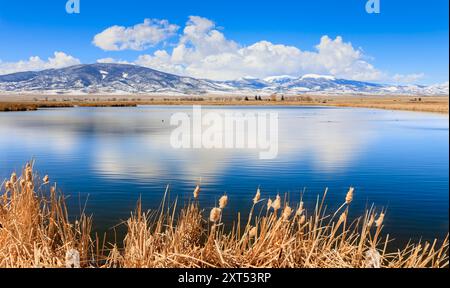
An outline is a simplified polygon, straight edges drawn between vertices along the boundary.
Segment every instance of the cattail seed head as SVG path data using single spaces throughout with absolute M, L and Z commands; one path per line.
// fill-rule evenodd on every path
M 302 215 L 299 221 L 299 224 L 302 225 L 306 222 L 306 216 L 304 215 Z
M 346 196 L 345 201 L 348 206 L 352 201 L 353 199 L 354 190 L 354 187 L 350 187 L 350 188 Z
M 281 207 L 281 198 L 278 194 L 275 200 L 272 204 L 272 207 L 274 210 L 275 211 L 279 210 Z
M 25 179 L 21 179 L 20 181 L 20 185 L 22 188 L 23 189 L 24 189 L 26 184 L 26 180 Z
M 375 221 L 376 227 L 381 227 L 382 224 L 384 220 L 385 214 L 383 213 L 381 213 L 378 219 Z
M 80 268 L 80 254 L 77 250 L 73 249 L 71 249 L 67 251 L 65 256 L 66 268 Z
M 255 196 L 253 200 L 253 203 L 256 204 L 257 204 L 261 197 L 261 195 L 260 188 L 258 188 Z
M 225 195 L 221 197 L 219 201 L 219 205 L 220 209 L 224 209 L 227 206 L 228 202 L 228 196 Z
M 304 203 L 305 202 L 301 201 L 299 207 L 296 212 L 296 216 L 298 216 L 298 217 L 302 215 L 304 211 Z
M 193 193 L 194 198 L 197 199 L 198 199 L 200 191 L 201 190 L 199 185 L 197 185 Z
M 16 173 L 12 173 L 10 178 L 10 182 L 14 183 L 13 184 L 17 182 L 17 177 Z
M 340 215 L 339 222 L 344 222 L 347 218 L 347 211 L 345 211 Z
M 267 207 L 268 212 L 270 209 L 271 207 L 272 209 L 272 205 L 273 201 L 269 198 L 268 200 Z
M 255 238 L 257 235 L 257 227 L 252 227 L 249 232 L 249 237 L 251 238 Z
M 287 221 L 292 213 L 292 208 L 288 206 L 286 206 L 283 211 L 282 215 L 282 219 L 285 221 Z
M 212 209 L 210 213 L 210 221 L 216 223 L 220 220 L 221 215 L 222 211 L 220 208 L 215 207 L 215 208 Z
M 376 215 L 372 214 L 369 219 L 368 224 L 367 222 L 367 227 L 370 229 L 372 226 L 375 220 L 375 216 Z
M 13 188 L 13 185 L 11 181 L 6 181 L 5 186 L 6 190 L 9 190 Z
M 32 173 L 32 169 L 31 168 L 27 168 L 25 172 L 26 180 L 27 181 L 32 181 L 33 179 Z
M 364 259 L 364 267 L 367 268 L 380 268 L 381 266 L 381 256 L 379 252 L 375 249 L 374 248 L 370 248 L 365 252 Z

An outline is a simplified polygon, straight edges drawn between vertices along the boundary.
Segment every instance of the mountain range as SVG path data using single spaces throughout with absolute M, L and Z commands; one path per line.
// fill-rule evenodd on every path
M 277 76 L 260 79 L 248 77 L 230 81 L 217 81 L 180 76 L 162 72 L 152 69 L 134 65 L 122 64 L 97 63 L 93 64 L 78 65 L 59 69 L 52 69 L 34 72 L 22 72 L 6 75 L 0 75 L 0 93 L 73 94 L 154 94 L 182 95 L 213 94 L 270 94 L 274 93 L 293 94 L 355 94 L 378 95 L 382 94 L 409 95 L 449 95 L 449 82 L 439 85 L 426 86 L 422 85 L 394 85 L 380 84 L 350 80 L 340 79 L 331 76 L 310 74 L 299 77 L 285 76 Z

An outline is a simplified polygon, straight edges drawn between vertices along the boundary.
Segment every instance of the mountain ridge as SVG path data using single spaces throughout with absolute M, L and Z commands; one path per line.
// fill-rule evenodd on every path
M 94 64 L 83 64 L 57 69 L 21 72 L 4 75 L 0 75 L 0 93 L 28 93 L 63 94 L 151 94 L 155 93 L 164 94 L 212 94 L 216 93 L 235 94 L 253 94 L 257 93 L 268 94 L 276 93 L 293 94 L 386 94 L 431 95 L 449 95 L 448 82 L 441 85 L 391 85 L 341 79 L 326 75 L 308 74 L 298 77 L 294 77 L 286 75 L 268 77 L 264 79 L 247 77 L 236 80 L 218 81 L 181 76 L 163 72 L 149 68 L 130 64 L 96 63 Z

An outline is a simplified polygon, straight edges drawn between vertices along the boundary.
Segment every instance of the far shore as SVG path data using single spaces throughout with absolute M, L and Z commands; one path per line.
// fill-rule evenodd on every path
M 110 95 L 85 95 L 81 96 L 57 95 L 46 96 L 40 95 L 0 95 L 0 112 L 19 111 L 33 111 L 42 108 L 68 108 L 80 106 L 85 107 L 133 107 L 141 105 L 209 105 L 226 106 L 224 105 L 237 106 L 323 106 L 369 108 L 378 109 L 428 112 L 445 114 L 449 114 L 449 96 L 359 96 L 331 95 L 333 96 L 315 95 L 283 96 L 279 95 L 275 96 L 262 96 L 255 99 L 255 96 L 205 95 L 187 96 L 143 95 L 112 96 Z

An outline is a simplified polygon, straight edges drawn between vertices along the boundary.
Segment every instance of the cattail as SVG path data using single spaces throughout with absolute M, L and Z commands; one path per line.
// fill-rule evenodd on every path
M 375 249 L 374 248 L 370 248 L 365 252 L 364 263 L 364 268 L 380 268 L 381 266 L 381 256 L 379 252 Z
M 345 201 L 348 206 L 352 201 L 353 199 L 354 187 L 350 187 L 350 188 L 346 196 Z
M 270 209 L 271 207 L 272 209 L 272 205 L 273 201 L 269 198 L 268 200 L 267 207 L 268 212 Z
M 381 213 L 378 219 L 375 221 L 376 227 L 381 227 L 382 223 L 383 223 L 385 214 L 383 213 Z
M 195 199 L 198 199 L 200 191 L 200 187 L 201 186 L 197 185 L 193 193 Z
M 273 207 L 274 211 L 278 211 L 281 207 L 281 198 L 278 194 L 275 200 L 272 204 L 272 209 Z
M 26 180 L 27 181 L 32 181 L 32 170 L 31 168 L 27 168 L 25 172 Z
M 283 211 L 282 215 L 282 219 L 285 221 L 287 221 L 292 213 L 292 208 L 288 206 L 286 206 Z
M 45 176 L 44 176 L 43 180 L 44 184 L 48 184 L 49 182 L 49 176 L 47 175 Z
M 300 217 L 302 215 L 304 211 L 304 203 L 305 202 L 301 201 L 299 207 L 296 212 L 296 216 Z
M 337 221 L 340 223 L 344 222 L 346 220 L 347 216 L 347 211 L 344 211 L 340 216 L 339 220 Z
M 6 189 L 9 190 L 13 189 L 13 185 L 11 181 L 6 181 L 5 186 Z
M 67 251 L 65 256 L 66 268 L 80 268 L 80 254 L 77 250 L 73 249 L 71 249 Z
M 258 187 L 255 197 L 253 199 L 253 203 L 256 204 L 257 204 L 261 197 L 260 187 L 259 189 Z
M 367 222 L 367 227 L 370 229 L 372 226 L 375 220 L 375 216 L 376 215 L 372 214 L 369 219 L 368 224 Z
M 228 196 L 225 195 L 221 197 L 219 201 L 219 205 L 220 209 L 224 209 L 227 206 L 228 202 Z
M 304 215 L 302 215 L 299 221 L 299 224 L 302 225 L 306 222 L 306 216 Z
M 17 182 L 17 177 L 16 173 L 12 173 L 10 178 L 10 182 L 14 183 L 13 184 Z
M 249 237 L 251 238 L 255 238 L 257 235 L 257 227 L 252 227 L 249 232 Z
M 22 189 L 24 189 L 26 184 L 26 180 L 25 179 L 21 179 L 20 181 L 20 185 Z
M 213 208 L 210 213 L 210 221 L 216 223 L 220 220 L 221 215 L 222 211 L 221 209 L 216 207 L 217 208 Z

